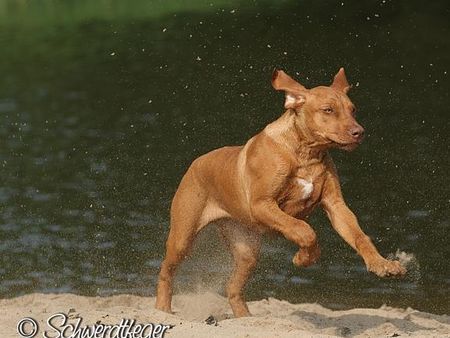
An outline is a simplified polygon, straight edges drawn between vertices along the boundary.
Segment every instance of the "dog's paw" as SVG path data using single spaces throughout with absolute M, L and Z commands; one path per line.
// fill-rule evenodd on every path
M 394 276 L 401 277 L 405 275 L 407 271 L 401 264 L 399 261 L 388 260 L 383 258 L 367 266 L 368 271 L 375 273 L 378 277 L 389 277 Z
M 155 305 L 155 309 L 171 314 L 173 314 L 173 311 L 171 309 L 171 305 L 169 304 L 164 303 L 160 302 L 157 301 Z
M 311 248 L 303 248 L 298 251 L 294 256 L 292 262 L 293 260 L 293 264 L 299 267 L 306 267 L 310 266 L 314 264 L 319 260 L 320 256 L 320 249 L 318 245 L 315 246 Z

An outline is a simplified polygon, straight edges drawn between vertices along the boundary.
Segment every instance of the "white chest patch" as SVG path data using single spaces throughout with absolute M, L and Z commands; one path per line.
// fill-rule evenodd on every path
M 309 181 L 301 178 L 297 178 L 297 183 L 304 188 L 303 189 L 302 191 L 303 193 L 302 199 L 304 200 L 308 199 L 311 195 L 313 191 L 314 187 L 312 181 Z

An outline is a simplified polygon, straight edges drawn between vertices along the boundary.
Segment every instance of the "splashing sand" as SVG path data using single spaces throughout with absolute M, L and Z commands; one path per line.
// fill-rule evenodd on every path
M 418 282 L 422 279 L 421 278 L 420 265 L 414 254 L 401 251 L 398 248 L 395 254 L 389 254 L 388 258 L 398 260 L 408 271 L 406 277 L 406 279 L 411 281 Z

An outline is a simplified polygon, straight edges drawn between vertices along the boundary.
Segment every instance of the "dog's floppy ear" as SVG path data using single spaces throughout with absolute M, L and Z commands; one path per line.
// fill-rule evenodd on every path
M 305 96 L 306 88 L 297 82 L 283 71 L 274 69 L 272 76 L 272 85 L 275 90 L 281 90 L 285 91 L 285 102 L 284 107 L 287 109 L 295 109 L 301 107 L 305 101 Z
M 350 90 L 351 86 L 348 82 L 346 77 L 345 72 L 343 67 L 341 67 L 338 72 L 334 77 L 333 84 L 332 82 L 331 87 L 335 89 L 343 92 L 346 93 Z

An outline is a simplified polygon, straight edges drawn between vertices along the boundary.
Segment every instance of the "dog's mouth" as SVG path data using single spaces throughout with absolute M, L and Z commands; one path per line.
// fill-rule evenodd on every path
M 316 134 L 323 139 L 327 147 L 337 148 L 340 149 L 348 151 L 352 151 L 358 147 L 362 142 L 364 138 L 363 137 L 351 139 L 352 140 L 344 140 L 340 138 L 338 134 L 333 134 L 325 135 L 324 133 L 320 133 L 316 132 Z
M 362 142 L 362 139 L 358 140 L 357 140 L 350 142 L 344 142 L 340 141 L 330 140 L 333 145 L 337 148 L 347 151 L 352 151 L 356 149 Z
M 352 151 L 356 149 L 360 144 L 362 142 L 354 142 L 350 143 L 344 144 L 340 144 L 339 143 L 338 148 L 346 151 Z

